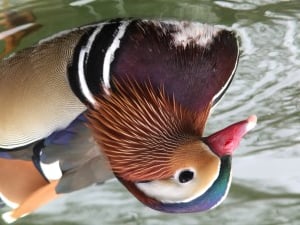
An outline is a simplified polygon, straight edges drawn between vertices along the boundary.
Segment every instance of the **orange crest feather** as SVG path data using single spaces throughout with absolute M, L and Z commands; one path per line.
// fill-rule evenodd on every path
M 197 129 L 204 126 L 206 122 L 210 107 L 204 110 L 205 115 L 197 118 L 197 114 L 188 111 L 175 102 L 174 98 L 167 97 L 163 87 L 155 90 L 150 83 L 144 84 L 139 84 L 133 81 L 127 81 L 122 84 L 118 82 L 113 82 L 115 89 L 108 95 L 104 97 L 96 99 L 98 104 L 96 108 L 88 110 L 89 125 L 96 141 L 109 160 L 112 170 L 117 176 L 129 181 L 142 181 L 167 178 L 175 174 L 171 162 L 173 151 L 182 144 L 193 138 L 201 136 L 203 129 Z

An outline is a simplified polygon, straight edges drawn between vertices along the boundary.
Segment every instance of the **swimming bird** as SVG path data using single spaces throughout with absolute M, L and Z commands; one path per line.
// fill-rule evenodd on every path
M 239 55 L 239 45 L 235 33 L 222 26 L 213 26 L 197 22 L 166 20 L 127 19 L 116 19 L 87 25 L 61 32 L 7 58 L 0 63 L 0 162 L 0 196 L 15 209 L 2 216 L 9 223 L 29 213 L 58 195 L 76 190 L 97 182 L 102 182 L 115 176 L 136 198 L 149 207 L 160 211 L 174 213 L 199 212 L 214 208 L 224 200 L 229 189 L 231 181 L 231 158 L 241 139 L 256 123 L 256 116 L 252 116 L 205 137 L 203 134 L 208 117 L 231 83 L 237 66 Z

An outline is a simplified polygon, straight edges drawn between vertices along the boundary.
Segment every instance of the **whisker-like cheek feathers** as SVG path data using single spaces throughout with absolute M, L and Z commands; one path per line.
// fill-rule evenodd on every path
M 149 84 L 138 84 L 133 81 L 124 81 L 122 84 L 118 82 L 114 82 L 115 86 L 114 91 L 108 96 L 96 99 L 98 107 L 88 110 L 89 125 L 91 129 L 95 139 L 109 160 L 111 167 L 115 174 L 125 180 L 138 181 L 170 178 L 174 173 L 174 168 L 171 162 L 175 149 L 192 137 L 199 136 L 198 130 L 195 126 L 196 116 L 192 113 L 185 110 L 172 99 L 166 96 L 163 89 L 155 89 Z M 201 123 L 205 124 L 207 116 L 203 116 Z M 205 108 L 205 112 L 210 110 Z
M 155 140 L 147 139 L 146 135 L 151 136 L 150 132 L 146 130 L 143 130 L 143 127 L 138 127 L 137 121 L 130 124 L 124 121 L 120 121 L 115 123 L 105 119 L 111 119 L 115 120 L 115 114 L 110 117 L 105 117 L 106 113 L 102 113 L 100 118 L 98 114 L 92 114 L 89 116 L 90 126 L 93 132 L 95 139 L 109 160 L 113 172 L 118 176 L 126 180 L 136 181 L 149 180 L 155 177 L 161 179 L 172 175 L 172 171 L 169 171 L 168 158 L 167 154 L 158 154 L 154 155 L 157 149 L 161 148 L 158 143 L 155 143 Z

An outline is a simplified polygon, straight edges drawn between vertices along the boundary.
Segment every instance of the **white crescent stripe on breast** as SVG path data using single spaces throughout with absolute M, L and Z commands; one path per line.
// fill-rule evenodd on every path
M 112 62 L 114 58 L 115 51 L 119 48 L 120 44 L 120 42 L 126 31 L 126 29 L 130 23 L 130 21 L 122 21 L 120 26 L 118 28 L 118 32 L 113 41 L 110 47 L 108 48 L 106 53 L 105 56 L 103 64 L 103 85 L 104 89 L 108 95 L 107 89 L 108 90 L 110 87 L 110 67 Z
M 78 68 L 79 71 L 78 71 L 80 86 L 82 93 L 91 104 L 95 105 L 96 103 L 96 101 L 89 89 L 88 85 L 85 78 L 85 73 L 84 69 L 85 63 L 85 58 L 88 57 L 89 52 L 97 34 L 100 33 L 103 27 L 103 24 L 102 24 L 98 26 L 89 38 L 87 43 L 85 47 L 82 48 L 79 55 Z

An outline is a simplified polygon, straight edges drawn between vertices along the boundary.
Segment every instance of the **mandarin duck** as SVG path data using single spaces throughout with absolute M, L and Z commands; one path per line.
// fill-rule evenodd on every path
M 0 191 L 2 199 L 15 209 L 2 215 L 9 223 L 29 213 L 60 194 L 77 190 L 97 182 L 102 182 L 115 176 L 138 200 L 153 209 L 171 213 L 199 212 L 214 208 L 222 202 L 228 192 L 231 181 L 231 158 L 241 139 L 256 124 L 256 116 L 252 116 L 208 136 L 203 135 L 206 122 L 212 110 L 220 100 L 232 81 L 237 65 L 239 54 L 238 42 L 235 33 L 221 26 L 214 26 L 193 22 L 166 20 L 117 19 L 87 25 L 59 33 L 13 55 L 2 61 L 0 67 L 0 150 Z

